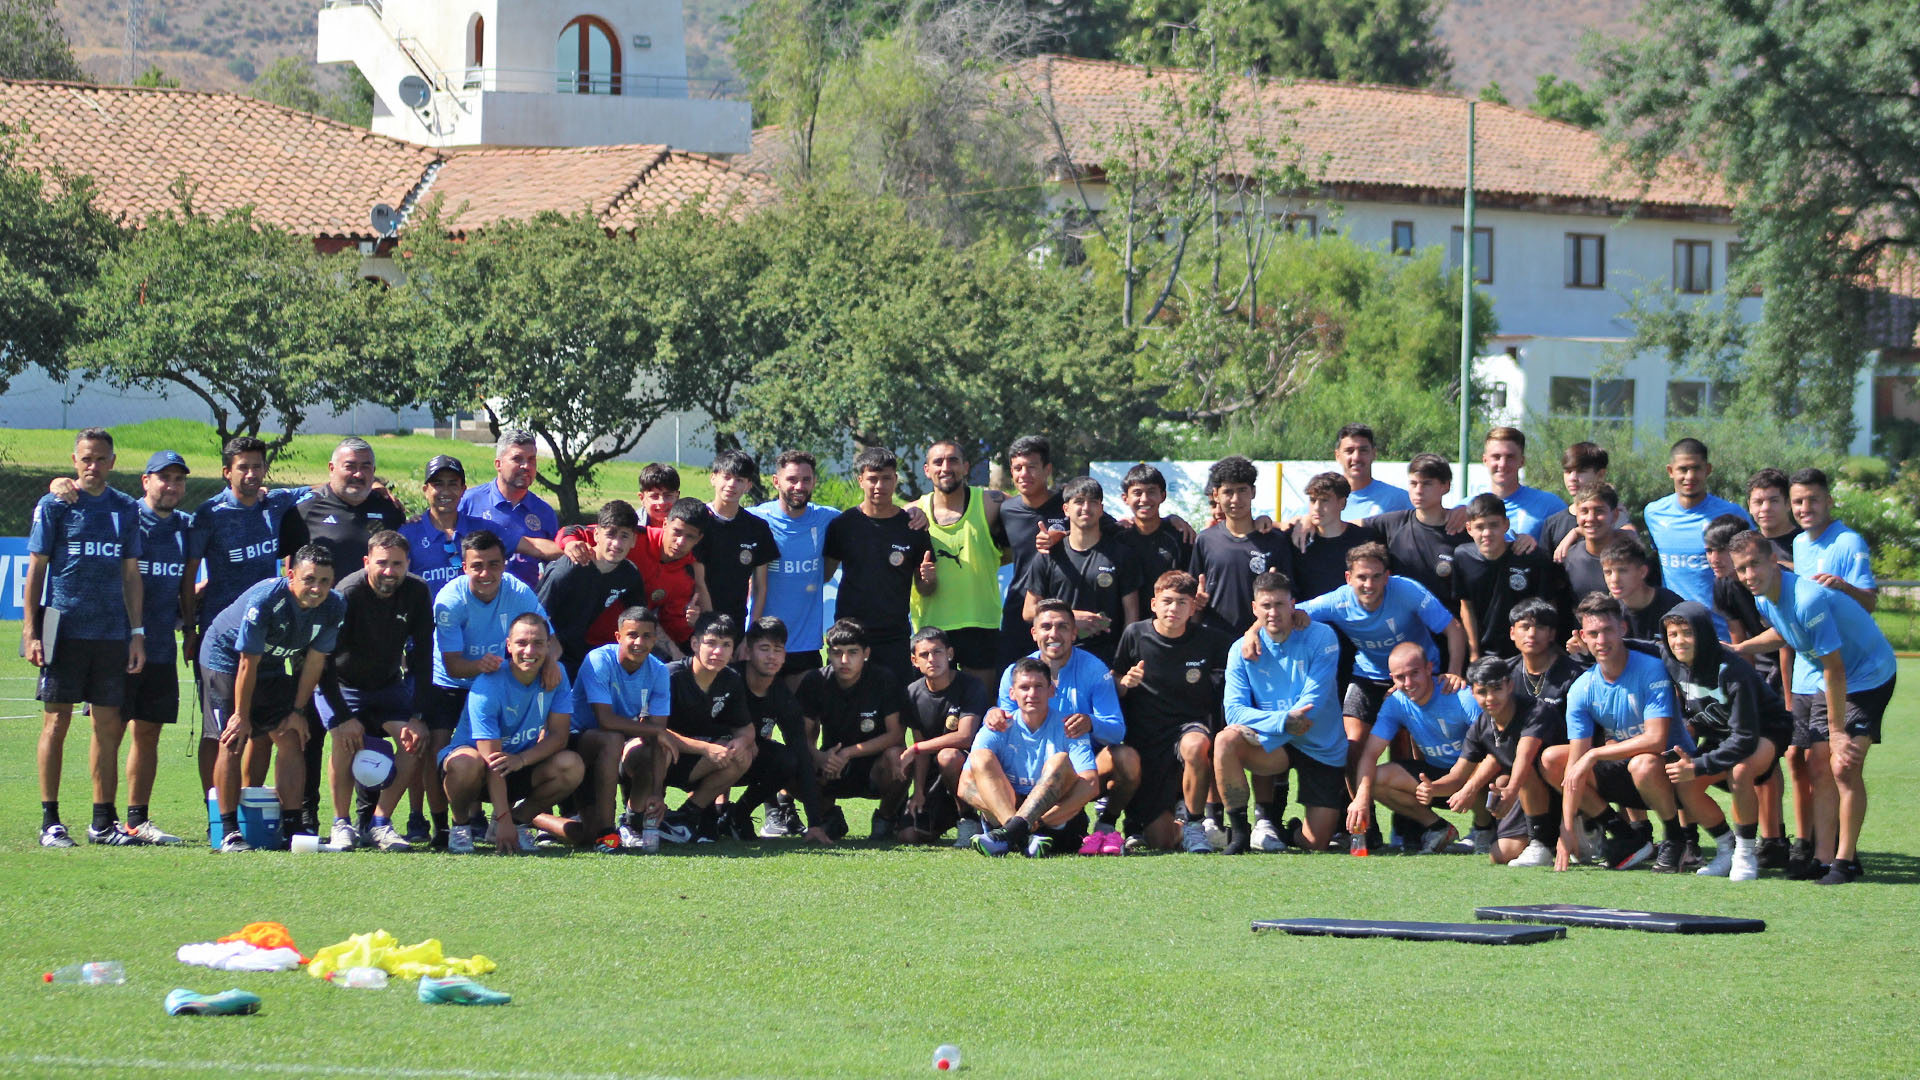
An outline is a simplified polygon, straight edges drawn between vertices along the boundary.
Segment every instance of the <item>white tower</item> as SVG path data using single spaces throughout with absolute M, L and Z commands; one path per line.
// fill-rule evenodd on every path
M 744 153 L 750 148 L 751 116 L 748 103 L 718 99 L 717 86 L 688 80 L 681 0 L 331 0 L 318 14 L 318 62 L 353 62 L 371 83 L 376 95 L 372 128 L 378 133 L 434 146 L 584 146 L 647 143 L 707 153 Z

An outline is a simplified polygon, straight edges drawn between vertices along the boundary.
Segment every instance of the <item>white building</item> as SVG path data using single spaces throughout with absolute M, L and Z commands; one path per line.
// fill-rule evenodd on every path
M 1725 303 L 1726 270 L 1740 244 L 1727 198 L 1709 179 L 1676 168 L 1645 187 L 1613 169 L 1596 133 L 1507 106 L 1481 102 L 1476 107 L 1474 276 L 1493 302 L 1499 330 L 1477 369 L 1492 391 L 1494 411 L 1509 423 L 1547 414 L 1631 422 L 1641 433 L 1661 431 L 1668 420 L 1708 414 L 1724 389 L 1674 371 L 1664 354 L 1622 355 L 1632 329 L 1623 318 L 1634 291 L 1672 289 L 1714 305 Z M 1462 97 L 1409 88 L 1300 80 L 1266 87 L 1260 109 L 1240 108 L 1230 128 L 1235 138 L 1288 136 L 1303 150 L 1309 172 L 1324 170 L 1317 193 L 1283 208 L 1298 230 L 1338 229 L 1357 241 L 1400 251 L 1443 245 L 1458 264 L 1466 170 L 1468 104 Z M 1183 73 L 1063 57 L 1042 57 L 1021 66 L 1017 72 L 1057 121 L 1061 137 L 1052 150 L 1053 205 L 1101 210 L 1108 201 L 1097 147 L 1114 144 L 1124 125 L 1159 123 L 1153 90 Z M 1873 364 L 1856 386 L 1854 453 L 1869 453 L 1876 419 Z M 1880 412 L 1908 408 L 1907 379 L 1898 388 L 1882 385 Z M 1747 321 L 1761 316 L 1762 297 L 1733 298 Z
M 688 79 L 681 0 L 599 0 L 589 13 L 572 0 L 331 0 L 318 14 L 317 61 L 354 63 L 375 89 L 373 131 L 428 146 L 579 146 L 661 144 L 701 153 L 745 153 L 751 139 L 751 110 L 745 101 L 718 100 L 718 85 Z

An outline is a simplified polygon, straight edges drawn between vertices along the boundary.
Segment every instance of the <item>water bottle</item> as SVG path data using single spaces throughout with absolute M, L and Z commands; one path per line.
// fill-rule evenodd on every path
M 1350 855 L 1358 857 L 1367 857 L 1369 853 L 1366 831 L 1363 829 L 1351 834 L 1350 843 Z
M 99 961 L 68 965 L 43 975 L 43 982 L 54 984 L 87 985 L 120 985 L 126 982 L 124 966 L 120 961 Z
M 356 989 L 385 989 L 388 982 L 388 975 L 382 968 L 361 966 L 331 973 L 327 979 L 339 986 Z
M 935 1051 L 933 1061 L 933 1068 L 940 1071 L 950 1071 L 958 1068 L 961 1060 L 961 1052 L 957 1046 L 950 1044 L 942 1044 Z
M 656 815 L 648 815 L 643 819 L 641 837 L 641 851 L 647 854 L 655 854 L 659 852 L 661 843 L 660 818 Z

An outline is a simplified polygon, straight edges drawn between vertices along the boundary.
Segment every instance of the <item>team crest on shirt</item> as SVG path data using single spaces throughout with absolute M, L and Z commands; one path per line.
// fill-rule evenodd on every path
M 861 713 L 860 728 L 862 734 L 871 734 L 876 730 L 877 722 L 875 714 L 871 713 Z
M 1266 553 L 1259 551 L 1253 551 L 1249 557 L 1249 567 L 1252 573 L 1257 575 L 1265 572 L 1267 568 L 1267 562 Z
M 1200 682 L 1203 675 L 1202 669 L 1196 667 L 1190 667 L 1186 672 L 1185 679 L 1190 684 L 1196 684 Z
M 1510 589 L 1517 591 L 1525 590 L 1528 586 L 1528 575 L 1524 569 L 1516 568 L 1510 570 L 1508 579 Z
M 892 566 L 898 567 L 904 564 L 905 556 L 903 552 L 899 550 L 894 550 L 889 553 L 888 560 Z
M 1100 588 L 1111 588 L 1115 580 L 1113 574 L 1105 570 L 1101 570 L 1095 577 L 1095 584 Z
M 752 559 L 752 550 L 747 548 L 743 548 L 739 551 L 738 558 L 740 564 L 744 566 L 750 564 Z
M 1435 567 L 1435 575 L 1442 578 L 1450 577 L 1454 569 L 1452 555 L 1443 555 L 1438 557 Z
M 959 714 L 957 709 L 950 707 L 946 716 L 945 723 L 945 730 L 950 733 L 958 730 Z
M 727 703 L 728 695 L 723 694 L 714 698 L 711 704 L 711 716 L 717 718 L 724 710 Z
M 528 513 L 525 517 L 525 526 L 530 532 L 537 531 L 540 527 L 540 522 L 538 516 L 532 513 Z

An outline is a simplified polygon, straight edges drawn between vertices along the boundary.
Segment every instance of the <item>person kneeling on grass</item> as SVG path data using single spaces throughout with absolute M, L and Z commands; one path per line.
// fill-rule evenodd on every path
M 1447 687 L 1437 686 L 1424 647 L 1414 642 L 1403 642 L 1391 651 L 1388 668 L 1396 688 L 1381 705 L 1359 760 L 1355 793 L 1346 813 L 1349 833 L 1367 830 L 1375 795 L 1394 812 L 1405 816 L 1421 827 L 1417 850 L 1424 854 L 1444 853 L 1458 836 L 1458 830 L 1415 797 L 1422 782 L 1446 777 L 1459 761 L 1466 734 L 1480 711 L 1471 691 L 1449 675 Z M 1420 756 L 1378 764 L 1381 755 L 1401 729 L 1408 732 Z M 1474 806 L 1476 853 L 1492 852 L 1492 821 L 1484 805 Z
M 1674 785 L 1704 793 L 1714 783 L 1731 790 L 1737 833 L 1730 845 L 1725 821 L 1707 827 L 1717 844 L 1714 858 L 1696 871 L 1699 876 L 1728 876 L 1737 881 L 1755 881 L 1759 870 L 1757 833 L 1759 806 L 1757 787 L 1772 777 L 1792 734 L 1792 718 L 1779 694 L 1758 676 L 1751 664 L 1718 642 L 1711 610 L 1691 600 L 1674 607 L 1663 619 L 1662 655 L 1684 714 L 1701 751 L 1697 757 L 1682 754 L 1665 768 Z
M 1212 782 L 1213 735 L 1217 724 L 1225 658 L 1231 642 L 1224 632 L 1198 622 L 1197 580 L 1191 575 L 1177 570 L 1161 574 L 1153 586 L 1150 619 L 1132 623 L 1122 631 L 1116 653 L 1115 671 L 1127 727 L 1126 741 L 1140 755 L 1142 783 L 1129 805 L 1129 823 L 1149 848 L 1211 854 L 1203 824 L 1205 801 Z M 1176 805 L 1186 810 L 1185 825 L 1176 822 Z
M 878 799 L 879 805 L 871 819 L 869 839 L 884 840 L 892 836 L 898 812 L 907 795 L 907 779 L 900 762 L 904 733 L 900 714 L 906 698 L 900 681 L 887 666 L 873 663 L 864 625 L 853 619 L 840 619 L 825 634 L 830 665 L 805 674 L 796 693 L 807 723 L 807 746 L 818 777 L 826 832 L 837 842 L 849 831 L 840 798 Z
M 547 663 L 549 635 L 545 618 L 529 613 L 514 618 L 505 641 L 507 665 L 476 677 L 457 728 L 438 761 L 454 822 L 447 849 L 457 854 L 474 851 L 470 817 L 476 802 L 484 800 L 493 808 L 492 836 L 498 853 L 532 852 L 541 831 L 574 844 L 585 836 L 581 823 L 548 812 L 554 804 L 572 793 L 581 782 L 585 769 L 579 755 L 567 749 L 572 703 L 571 687 L 563 677 L 553 689 L 545 688 L 541 674 Z
M 1552 864 L 1555 819 L 1551 811 L 1551 792 L 1534 769 L 1517 776 L 1516 763 L 1522 752 L 1521 739 L 1533 730 L 1515 692 L 1510 663 L 1496 656 L 1484 656 L 1469 667 L 1467 678 L 1477 710 L 1450 771 L 1436 779 L 1423 777 L 1414 790 L 1415 801 L 1425 808 L 1444 798 L 1449 810 L 1484 812 L 1497 821 L 1489 854 L 1494 865 L 1543 866 Z
M 977 737 L 960 780 L 958 798 L 981 813 L 989 829 L 973 837 L 972 844 L 980 853 L 999 857 L 1017 849 L 1032 859 L 1047 855 L 1061 834 L 1084 828 L 1084 808 L 1096 791 L 1097 767 L 1089 735 L 1068 736 L 1063 716 L 1050 704 L 1054 691 L 1054 673 L 1045 661 L 1026 656 L 1009 668 L 1009 690 L 1016 708 L 1015 715 L 1001 728 L 986 727 Z
M 691 655 L 668 665 L 672 704 L 666 729 L 659 738 L 645 741 L 632 771 L 648 779 L 641 806 L 664 805 L 664 791 L 670 786 L 689 793 L 682 806 L 663 818 L 661 839 L 676 844 L 716 842 L 721 828 L 715 802 L 742 780 L 756 759 L 755 727 L 748 706 L 748 688 L 740 673 L 728 666 L 741 635 L 737 623 L 731 615 L 705 611 L 694 622 L 687 645 Z

